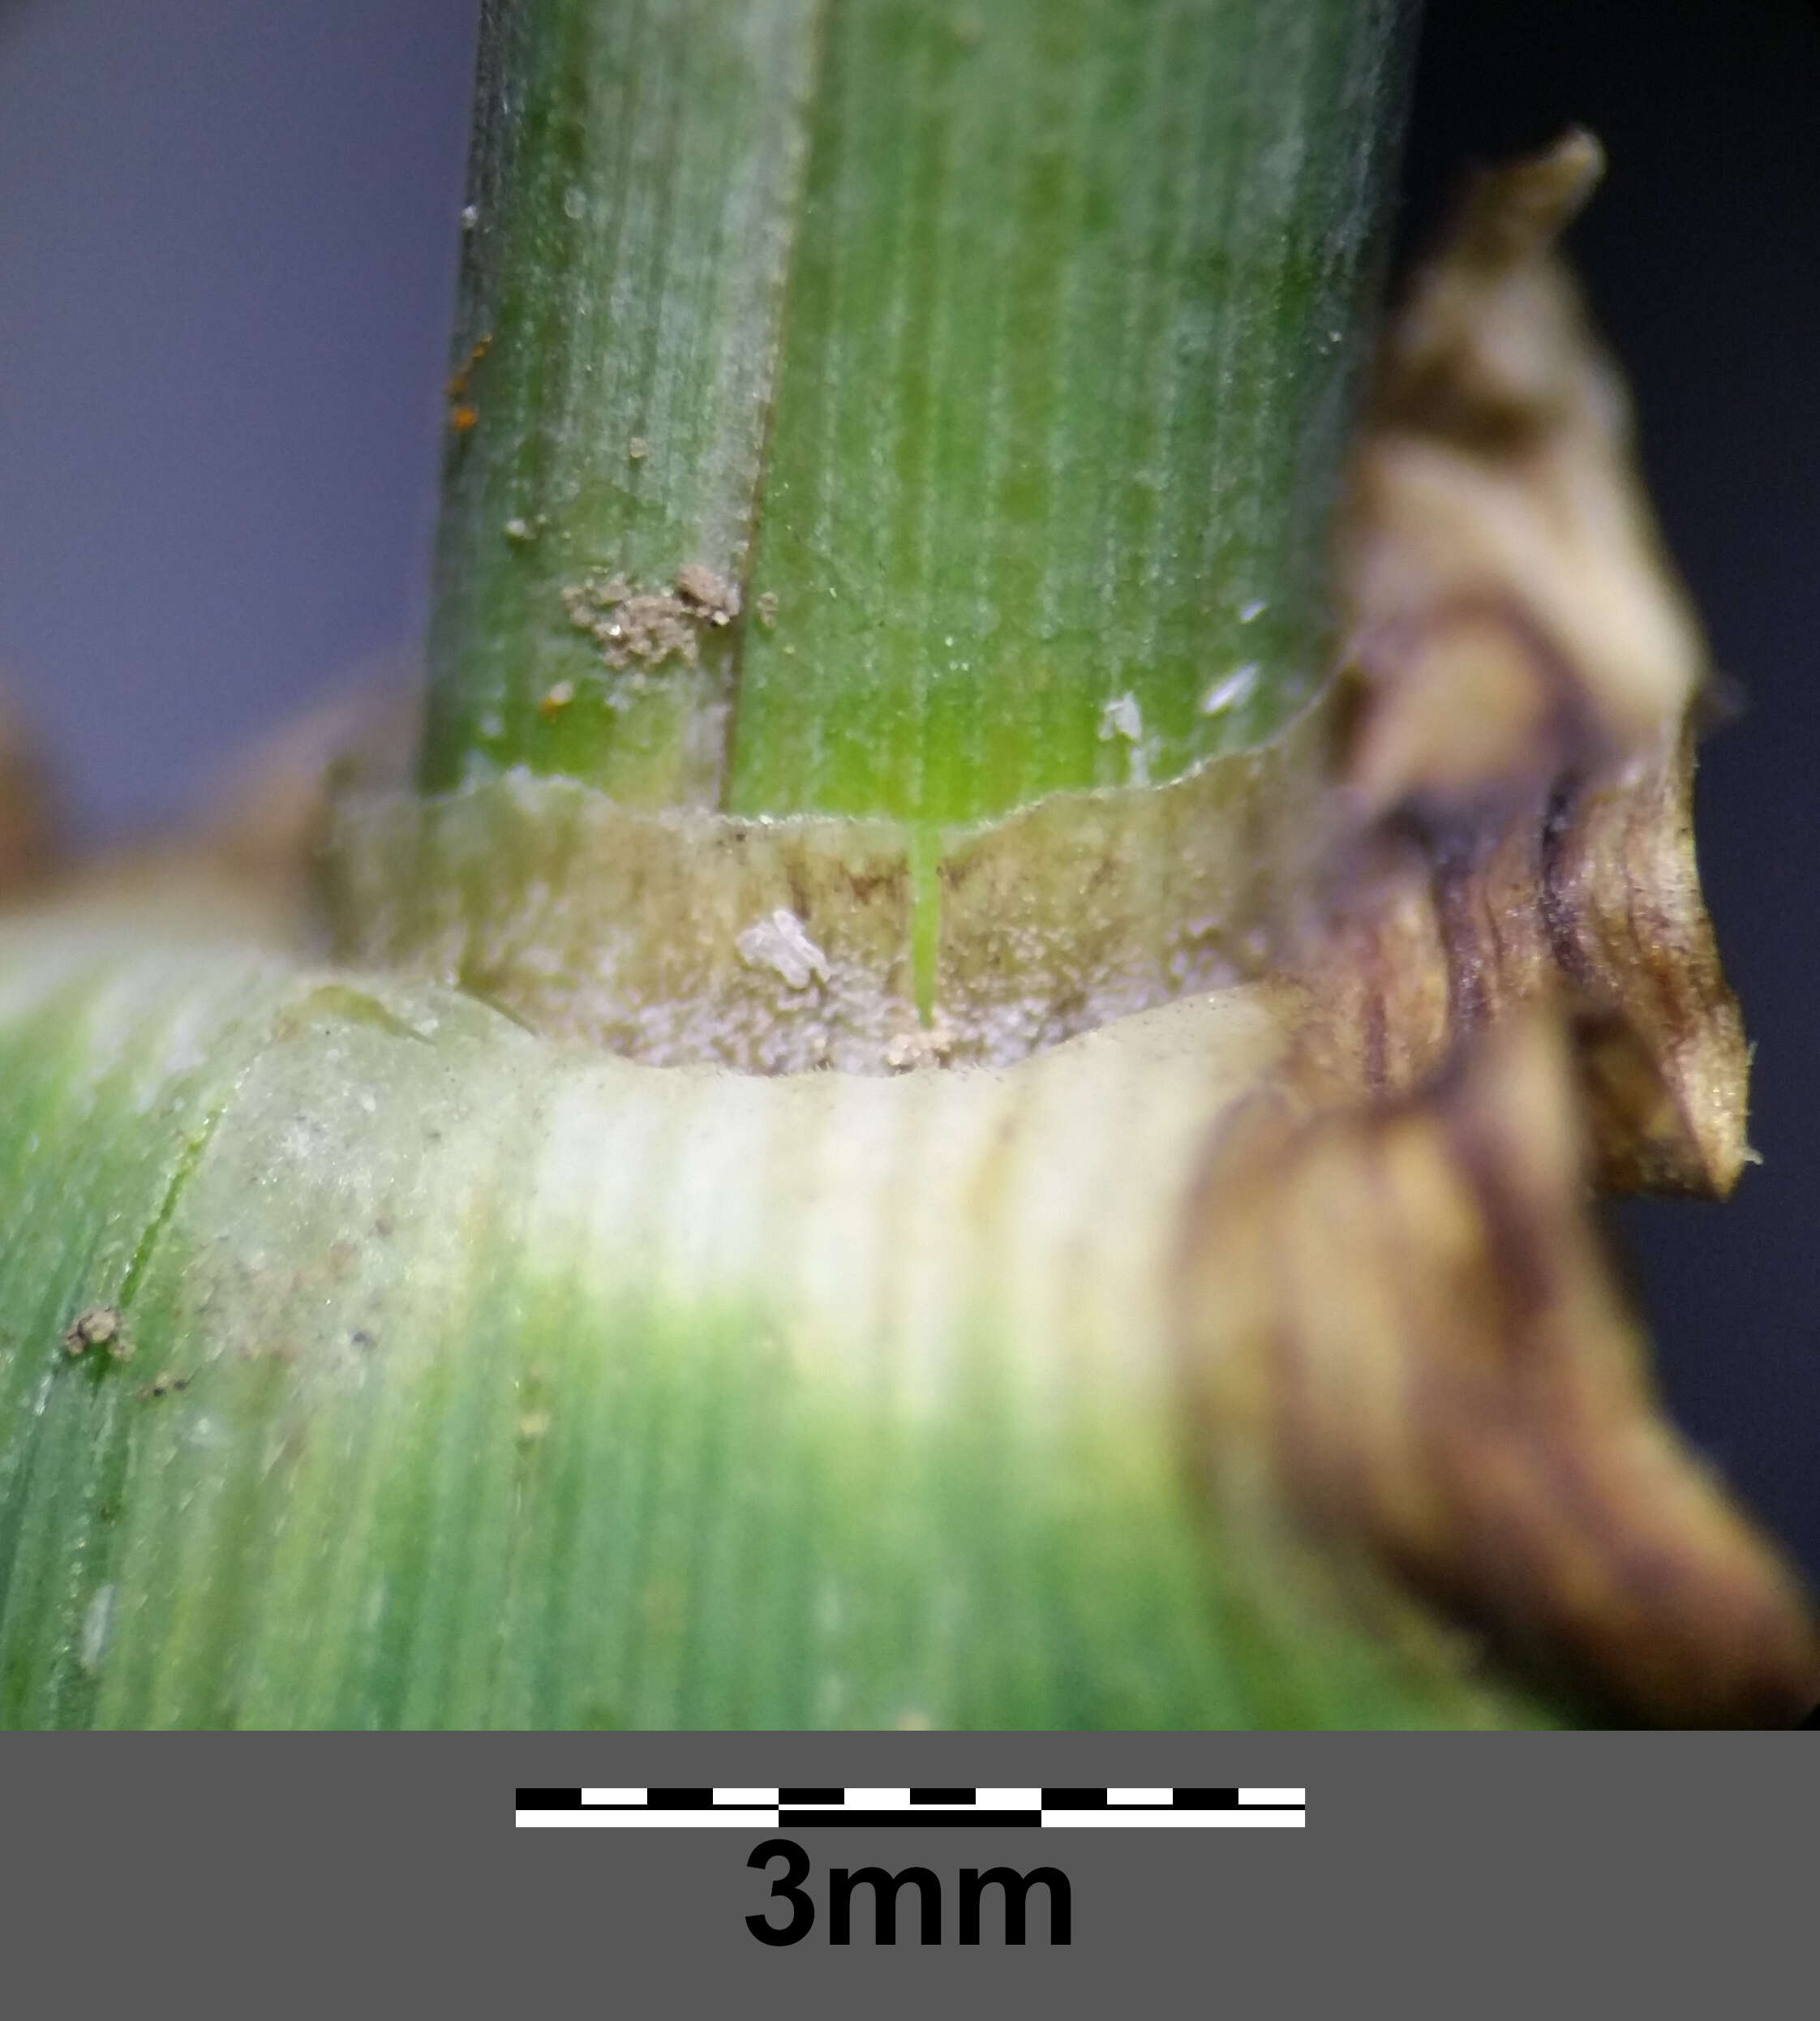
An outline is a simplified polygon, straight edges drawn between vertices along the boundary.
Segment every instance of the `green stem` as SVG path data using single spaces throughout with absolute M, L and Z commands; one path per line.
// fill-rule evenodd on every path
M 997 817 L 1059 790 L 1163 779 L 1269 733 L 1313 689 L 1325 655 L 1324 543 L 1359 358 L 1401 75 L 1401 0 L 498 0 L 486 8 L 441 547 L 424 786 L 436 791 L 515 766 L 587 782 L 628 805 L 872 816 L 946 826 Z
M 421 776 L 431 790 L 514 763 L 590 781 L 629 805 L 715 806 L 721 796 L 732 639 L 672 593 L 680 569 L 736 584 L 745 573 L 776 362 L 820 8 L 811 0 L 599 4 L 599 0 L 489 0 L 483 9 L 433 628 L 431 706 Z M 649 597 L 628 619 L 615 581 Z

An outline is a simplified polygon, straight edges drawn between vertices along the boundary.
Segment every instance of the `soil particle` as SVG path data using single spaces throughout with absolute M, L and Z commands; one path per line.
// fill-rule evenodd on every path
M 674 583 L 677 595 L 708 624 L 719 627 L 727 625 L 738 613 L 741 605 L 738 586 L 700 563 L 687 563 L 677 571 Z
M 699 659 L 698 638 L 703 627 L 725 628 L 740 608 L 739 589 L 704 564 L 688 563 L 677 570 L 672 592 L 633 591 L 623 574 L 598 569 L 560 592 L 564 609 L 572 624 L 592 637 L 606 665 L 615 672 L 654 668 L 676 660 L 694 665 Z

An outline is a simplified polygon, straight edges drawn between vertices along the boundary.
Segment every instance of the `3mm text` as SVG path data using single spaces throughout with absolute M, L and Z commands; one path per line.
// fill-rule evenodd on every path
M 935 1872 L 913 1864 L 893 1873 L 878 1866 L 828 1869 L 826 1934 L 831 1945 L 844 1946 L 852 1942 L 854 1894 L 866 1889 L 872 1907 L 873 1942 L 879 1946 L 896 1944 L 899 1894 L 913 1888 L 921 1944 L 939 1946 L 944 1942 L 943 1886 Z M 1059 1946 L 1071 1944 L 1071 1895 L 1068 1877 L 1054 1866 L 1041 1865 L 1023 1873 L 1010 1867 L 961 1868 L 955 1890 L 958 1942 L 964 1946 L 981 1942 L 982 1903 L 989 1889 L 1002 1904 L 1003 1942 L 1012 1946 L 1025 1944 L 1030 1894 L 1039 1886 L 1045 1895 L 1049 1944 Z M 785 1862 L 785 1873 L 771 1882 L 772 1910 L 746 1916 L 747 1925 L 758 1941 L 774 1947 L 795 1945 L 809 1937 L 818 1920 L 817 1903 L 805 1886 L 813 1864 L 800 1844 L 775 1836 L 754 1847 L 746 1864 L 762 1870 L 779 1859 Z M 771 1920 L 779 1907 L 788 1913 L 782 1921 Z

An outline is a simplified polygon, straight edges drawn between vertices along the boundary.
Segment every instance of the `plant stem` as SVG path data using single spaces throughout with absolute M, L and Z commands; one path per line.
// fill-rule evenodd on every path
M 650 671 L 634 655 L 612 678 L 599 644 L 576 623 L 578 602 L 613 577 L 660 595 L 686 563 L 725 581 L 744 574 L 775 363 L 818 8 L 812 0 L 602 6 L 598 0 L 489 0 L 483 7 L 431 646 L 431 706 L 421 776 L 431 791 L 509 763 L 588 779 L 629 805 L 715 805 L 719 796 L 731 654 L 719 628 L 676 620 L 687 652 Z
M 1326 529 L 1368 321 L 1363 298 L 1396 109 L 1389 106 L 1395 8 L 1337 0 L 1123 5 L 1111 0 L 1006 0 L 989 10 L 889 2 L 833 7 L 792 272 L 791 311 L 753 580 L 779 616 L 745 637 L 729 805 L 744 813 L 827 812 L 951 825 L 996 817 L 1058 790 L 1168 779 L 1212 752 L 1256 742 L 1308 696 L 1324 666 Z
M 874 816 L 943 826 L 995 817 L 1058 790 L 1160 780 L 1269 732 L 1313 689 L 1325 657 L 1324 551 L 1391 161 L 1405 7 L 1397 0 L 1012 0 L 987 8 L 908 0 L 500 1 L 485 7 L 469 230 L 457 328 L 423 785 L 434 792 L 516 765 L 595 784 L 625 805 Z

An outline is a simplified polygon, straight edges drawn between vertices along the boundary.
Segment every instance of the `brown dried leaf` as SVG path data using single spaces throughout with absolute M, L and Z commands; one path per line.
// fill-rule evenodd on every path
M 1705 667 L 1694 620 L 1663 555 L 1633 468 L 1623 388 L 1595 346 L 1553 241 L 1597 180 L 1602 157 L 1590 136 L 1574 132 L 1538 160 L 1481 175 L 1389 336 L 1341 546 L 1355 702 L 1339 766 L 1345 822 L 1322 911 L 1302 929 L 1298 961 L 1333 1018 L 1335 1045 L 1367 1089 L 1406 1092 L 1436 1071 L 1453 1046 L 1513 1009 L 1553 995 L 1590 1010 L 1582 1068 L 1597 1126 L 1597 1174 L 1604 1185 L 1711 1194 L 1729 1191 L 1749 1155 L 1744 1134 L 1748 1052 L 1702 902 L 1692 850 L 1689 717 Z M 1645 1071 L 1623 1071 L 1627 1047 Z
M 409 776 L 421 705 L 392 667 L 372 684 L 326 702 L 278 728 L 239 757 L 184 822 L 85 852 L 49 848 L 40 766 L 11 763 L 4 723 L 0 723 L 0 897 L 157 920 L 179 931 L 244 934 L 264 943 L 316 951 L 321 940 L 315 866 L 332 795 L 341 781 L 397 787 Z M 6 837 L 19 831 L 32 839 L 32 877 L 19 876 L 9 889 L 5 856 Z
M 1473 685 L 1502 733 L 1500 753 L 1475 783 L 1513 780 L 1542 757 L 1534 732 L 1550 722 L 1560 754 L 1583 759 L 1589 748 L 1640 749 L 1683 712 L 1701 678 L 1704 657 L 1691 610 L 1669 572 L 1631 463 L 1628 405 L 1620 380 L 1594 344 L 1574 286 L 1553 247 L 1602 173 L 1603 154 L 1590 135 L 1574 131 L 1540 157 L 1481 174 L 1468 191 L 1444 246 L 1419 276 L 1387 341 L 1379 368 L 1372 429 L 1360 459 L 1348 560 L 1356 660 L 1376 699 L 1354 759 L 1355 783 L 1376 811 L 1414 796 L 1451 802 L 1476 782 L 1457 778 L 1457 744 L 1487 741 L 1448 678 L 1420 676 L 1425 657 L 1454 632 L 1462 666 L 1479 659 Z
M 1188 1210 L 1179 1292 L 1181 1365 L 1202 1470 L 1217 1497 L 1278 1493 L 1300 1508 L 1333 1551 L 1374 1555 L 1546 1674 L 1665 1724 L 1792 1724 L 1820 1693 L 1820 1642 L 1798 1581 L 1676 1436 L 1650 1392 L 1642 1341 L 1621 1306 L 1584 1208 L 1585 1175 L 1573 1075 L 1557 1019 L 1543 1010 L 1512 1019 L 1418 1099 L 1337 1108 L 1333 1066 L 1307 1050 L 1298 1070 L 1257 1094 L 1219 1143 Z
M 40 884 L 54 868 L 58 853 L 49 766 L 38 741 L 3 693 L 0 693 L 0 895 L 10 897 Z
M 1747 1049 L 1699 893 L 1691 835 L 1692 709 L 1704 672 L 1698 631 L 1662 557 L 1631 464 L 1622 389 L 1597 353 L 1552 240 L 1597 178 L 1597 144 L 1573 134 L 1540 160 L 1481 177 L 1389 336 L 1341 549 L 1352 638 L 1329 872 L 1289 940 L 1311 995 L 1292 1070 L 1270 1079 L 1220 1133 L 1184 1224 L 1178 1337 L 1200 1465 L 1217 1496 L 1286 1498 L 1337 1559 L 1391 1569 L 1538 1669 L 1632 1714 L 1667 1723 L 1790 1723 L 1820 1693 L 1820 1637 L 1799 1581 L 1675 1435 L 1650 1389 L 1642 1341 L 1622 1307 L 1584 1205 L 1588 1177 L 1608 1186 L 1723 1194 L 1742 1169 Z

